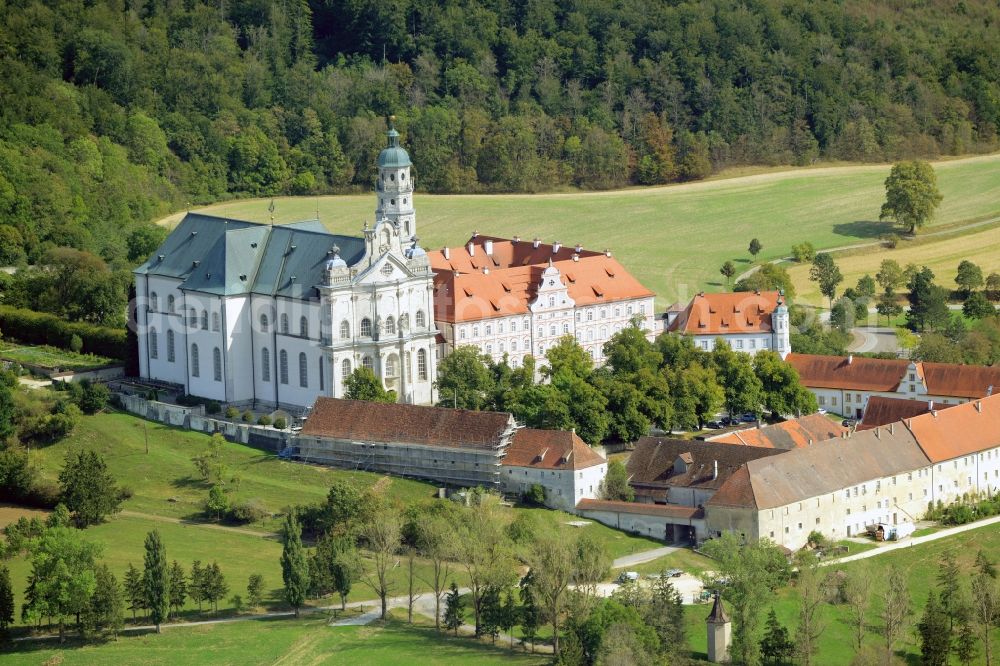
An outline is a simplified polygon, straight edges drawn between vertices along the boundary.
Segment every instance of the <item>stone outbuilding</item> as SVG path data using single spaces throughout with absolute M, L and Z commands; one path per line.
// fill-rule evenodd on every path
M 572 511 L 579 501 L 598 497 L 600 486 L 607 472 L 607 460 L 585 443 L 572 431 L 543 430 L 523 428 L 517 430 L 503 460 L 500 481 L 502 491 L 519 495 L 527 493 L 533 485 L 539 485 L 545 490 L 545 504 L 551 508 Z

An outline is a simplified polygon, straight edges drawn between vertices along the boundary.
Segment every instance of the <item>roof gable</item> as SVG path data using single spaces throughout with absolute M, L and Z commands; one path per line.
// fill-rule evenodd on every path
M 572 470 L 583 469 L 606 463 L 605 459 L 580 439 L 573 431 L 543 430 L 522 428 L 516 432 L 501 464 L 508 466 L 558 470 L 568 469 Z
M 695 296 L 684 310 L 672 322 L 666 330 L 694 335 L 723 335 L 735 333 L 770 333 L 772 329 L 771 314 L 776 308 L 781 294 L 777 291 L 763 291 L 759 292 L 745 292 L 701 293 Z

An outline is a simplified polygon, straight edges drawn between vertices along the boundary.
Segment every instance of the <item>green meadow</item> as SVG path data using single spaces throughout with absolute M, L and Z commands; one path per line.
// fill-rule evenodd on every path
M 878 220 L 889 164 L 791 170 L 669 186 L 616 191 L 533 195 L 415 195 L 418 231 L 423 246 L 431 249 L 464 243 L 472 232 L 527 239 L 535 237 L 600 250 L 607 248 L 642 282 L 657 293 L 659 306 L 686 299 L 701 289 L 721 290 L 726 287 L 718 269 L 727 259 L 736 262 L 738 273 L 750 268 L 749 241 L 756 236 L 763 245 L 758 262 L 789 255 L 791 245 L 808 240 L 820 249 L 873 241 L 892 228 Z M 944 201 L 929 229 L 1000 214 L 1000 154 L 934 163 Z M 374 221 L 374 194 L 320 197 L 288 197 L 275 199 L 274 222 L 283 223 L 319 217 L 332 232 L 357 233 L 365 221 Z M 269 221 L 269 199 L 228 201 L 200 209 L 209 214 L 263 222 Z M 160 221 L 168 225 L 175 224 L 181 213 Z

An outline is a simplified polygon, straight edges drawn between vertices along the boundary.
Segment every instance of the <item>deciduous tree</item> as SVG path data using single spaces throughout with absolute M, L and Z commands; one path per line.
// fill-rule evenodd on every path
M 886 199 L 881 208 L 880 220 L 893 220 L 913 234 L 917 228 L 923 226 L 931 217 L 943 198 L 937 187 L 935 172 L 929 163 L 921 161 L 908 161 L 895 164 L 885 182 Z
M 809 274 L 809 279 L 817 283 L 821 294 L 827 297 L 831 307 L 836 293 L 837 286 L 843 281 L 843 277 L 839 268 L 834 261 L 832 256 L 827 253 L 819 253 L 814 257 Z
M 385 621 L 387 613 L 387 599 L 393 588 L 389 574 L 402 541 L 402 519 L 398 510 L 387 501 L 380 501 L 373 511 L 365 517 L 365 521 L 360 533 L 371 554 L 371 566 L 362 573 L 361 579 L 379 597 L 381 604 L 381 619 Z

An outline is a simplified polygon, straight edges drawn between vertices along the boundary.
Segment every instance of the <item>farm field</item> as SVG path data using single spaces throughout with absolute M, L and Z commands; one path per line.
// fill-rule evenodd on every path
M 875 276 L 883 259 L 894 259 L 904 268 L 909 262 L 921 266 L 926 265 L 934 272 L 936 283 L 949 289 L 956 289 L 954 281 L 958 265 L 965 258 L 979 265 L 985 275 L 1000 270 L 1000 225 L 968 232 L 954 237 L 920 239 L 919 234 L 915 241 L 902 241 L 896 249 L 874 248 L 833 255 L 844 277 L 838 291 L 853 285 L 866 273 Z M 809 280 L 809 264 L 785 264 L 796 288 L 797 302 L 826 307 L 826 299 L 819 292 L 817 284 Z M 1000 199 L 997 204 L 1000 210 Z
M 953 536 L 914 547 L 898 549 L 870 559 L 830 567 L 831 572 L 839 569 L 849 571 L 861 566 L 871 566 L 877 572 L 892 564 L 903 567 L 912 601 L 913 612 L 908 619 L 909 626 L 895 649 L 901 663 L 920 663 L 920 650 L 915 628 L 919 621 L 930 589 L 936 586 L 940 560 L 943 553 L 952 551 L 963 571 L 972 571 L 977 552 L 981 549 L 994 561 L 1000 560 L 1000 531 L 993 525 L 971 530 Z M 821 612 L 825 628 L 819 640 L 819 650 L 815 663 L 824 666 L 848 666 L 855 657 L 850 628 L 846 622 L 845 606 L 826 605 Z M 706 646 L 705 618 L 711 608 L 706 605 L 686 607 L 690 645 L 696 657 L 700 654 L 704 657 Z M 793 636 L 797 622 L 798 604 L 793 587 L 785 587 L 776 594 L 772 605 L 780 622 L 787 627 Z M 869 610 L 869 630 L 864 643 L 877 651 L 882 647 L 881 636 L 877 633 L 880 623 L 877 606 Z M 994 629 L 993 644 L 995 653 L 1000 642 Z M 968 591 L 969 576 L 962 576 L 962 583 Z M 979 654 L 974 664 L 985 664 L 983 657 Z M 863 663 L 882 663 L 878 660 Z M 770 610 L 769 606 L 764 609 L 765 614 Z
M 659 306 L 687 299 L 701 289 L 720 290 L 725 287 L 718 268 L 727 260 L 734 260 L 740 273 L 749 266 L 748 242 L 756 236 L 764 247 L 757 260 L 768 260 L 787 255 L 792 244 L 808 240 L 821 249 L 876 239 L 890 227 L 877 221 L 889 164 L 793 170 L 670 186 L 616 191 L 534 195 L 416 195 L 418 230 L 424 248 L 462 244 L 472 232 L 558 241 L 600 250 L 608 247 L 640 281 L 657 293 Z M 944 200 L 931 228 L 1000 213 L 995 194 L 1000 184 L 1000 154 L 934 163 Z M 275 199 L 275 222 L 283 223 L 316 217 L 316 212 L 329 229 L 341 233 L 358 233 L 364 221 L 373 222 L 374 194 L 321 197 L 288 197 Z M 263 222 L 269 220 L 269 198 L 226 202 L 198 209 L 205 213 Z M 175 224 L 182 213 L 160 220 L 165 225 Z
M 147 665 L 204 664 L 213 666 L 267 664 L 337 664 L 403 666 L 419 663 L 444 666 L 471 664 L 542 664 L 548 661 L 544 656 L 512 652 L 504 647 L 475 642 L 469 638 L 439 635 L 431 627 L 406 624 L 395 618 L 385 625 L 329 627 L 325 615 L 295 620 L 265 620 L 185 628 L 168 629 L 159 635 L 124 636 L 116 642 L 60 648 L 51 643 L 17 647 L 8 652 L 0 651 L 0 662 L 11 665 L 61 664 L 65 666 L 142 663 Z

